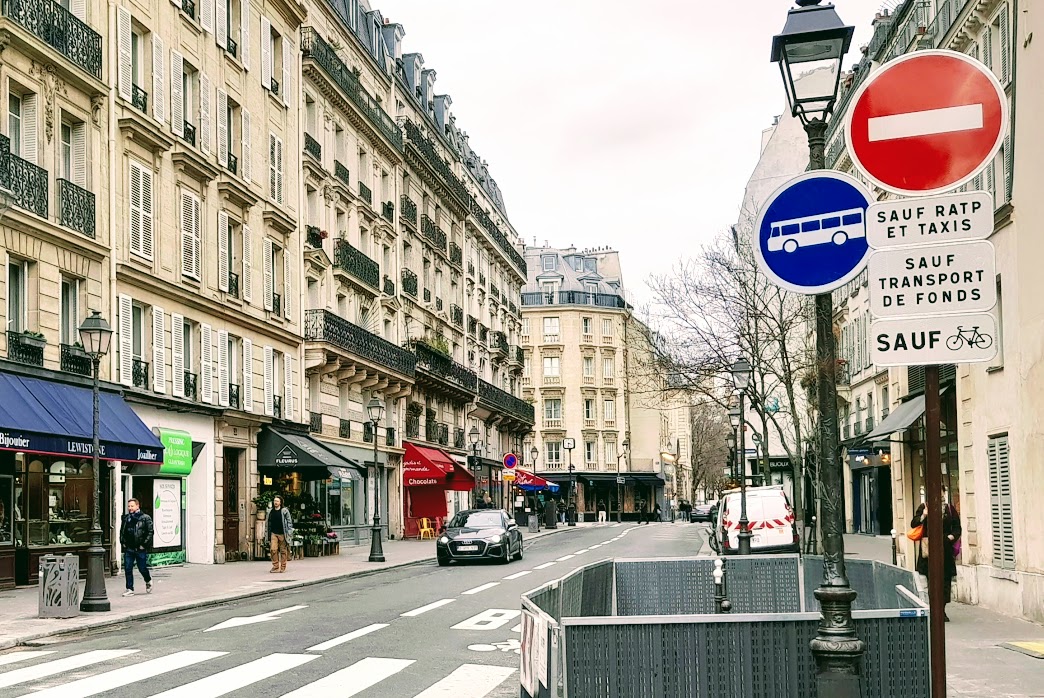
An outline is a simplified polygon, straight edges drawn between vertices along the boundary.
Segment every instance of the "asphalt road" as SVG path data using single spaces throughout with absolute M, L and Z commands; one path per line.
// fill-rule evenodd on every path
M 440 568 L 434 563 L 394 570 L 369 577 L 295 589 L 273 595 L 175 614 L 37 647 L 0 653 L 0 696 L 33 696 L 37 698 L 69 698 L 87 696 L 191 698 L 292 696 L 301 698 L 317 696 L 375 698 L 512 698 L 518 695 L 519 595 L 560 577 L 584 564 L 611 557 L 684 556 L 707 553 L 704 524 L 611 525 L 580 527 L 533 541 L 526 546 L 524 559 L 507 564 L 477 563 Z

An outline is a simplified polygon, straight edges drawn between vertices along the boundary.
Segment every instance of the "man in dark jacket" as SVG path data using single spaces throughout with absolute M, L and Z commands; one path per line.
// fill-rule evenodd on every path
M 126 590 L 122 596 L 134 596 L 134 584 L 133 569 L 136 564 L 146 584 L 146 593 L 152 593 L 152 579 L 147 564 L 148 551 L 153 547 L 154 526 L 151 517 L 140 511 L 140 505 L 137 499 L 131 498 L 127 504 L 128 513 L 123 516 L 121 521 L 120 540 L 124 556 L 124 565 L 126 576 Z

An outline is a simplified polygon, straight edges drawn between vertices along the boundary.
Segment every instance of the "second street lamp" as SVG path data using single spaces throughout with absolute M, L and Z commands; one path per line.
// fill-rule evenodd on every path
M 570 475 L 570 508 L 567 513 L 568 519 L 568 526 L 576 526 L 576 504 L 577 486 L 574 466 L 572 461 L 571 451 L 575 448 L 575 440 L 571 438 L 567 438 L 563 440 L 563 447 L 568 453 L 568 467 Z
M 372 425 L 372 432 L 374 447 L 374 452 L 373 456 L 375 476 L 374 495 L 374 508 L 373 525 L 371 533 L 371 547 L 368 560 L 372 562 L 385 562 L 382 544 L 380 482 L 382 474 L 378 461 L 377 429 L 385 411 L 385 406 L 383 402 L 374 396 L 367 405 L 367 412 Z
M 622 443 L 622 451 L 617 457 L 617 523 L 622 523 L 623 499 L 623 477 L 620 473 L 620 460 L 626 457 L 629 451 L 629 440 L 625 439 Z
M 741 515 L 739 521 L 740 530 L 738 536 L 738 546 L 739 554 L 750 555 L 750 534 L 748 530 L 749 522 L 747 517 L 746 502 L 746 465 L 744 455 L 740 446 L 740 435 L 742 431 L 742 414 L 740 406 L 735 406 L 729 412 L 730 422 L 736 432 L 732 442 L 735 452 L 735 460 L 737 467 L 740 486 Z
M 475 482 L 472 489 L 472 508 L 477 508 L 478 504 L 478 484 L 480 463 L 479 465 L 480 435 L 477 426 L 473 426 L 469 432 L 469 438 L 472 450 L 471 463 L 471 468 L 474 476 Z
M 739 393 L 738 451 L 741 464 L 741 508 L 739 540 L 739 552 L 743 555 L 751 554 L 750 542 L 751 536 L 749 521 L 747 515 L 746 482 L 745 419 L 744 397 L 749 385 L 751 376 L 751 367 L 745 358 L 740 357 L 732 367 L 731 372 L 735 387 Z

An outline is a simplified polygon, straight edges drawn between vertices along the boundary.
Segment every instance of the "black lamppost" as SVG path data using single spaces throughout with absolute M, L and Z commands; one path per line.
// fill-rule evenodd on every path
M 856 596 L 847 577 L 844 563 L 842 490 L 843 474 L 839 451 L 836 387 L 836 350 L 833 328 L 832 296 L 828 291 L 815 296 L 817 387 L 820 456 L 818 464 L 822 488 L 821 517 L 824 569 L 822 584 L 815 592 L 822 612 L 818 635 L 810 644 L 817 663 L 819 698 L 845 698 L 860 696 L 859 674 L 865 645 L 856 635 L 852 619 L 852 604 Z M 844 25 L 831 4 L 820 5 L 821 0 L 796 0 L 798 7 L 789 11 L 783 31 L 772 39 L 771 60 L 779 65 L 793 115 L 801 120 L 808 138 L 810 170 L 825 169 L 825 147 L 827 120 L 836 102 L 842 61 L 851 44 L 854 27 Z M 833 80 L 799 79 L 802 73 L 817 68 L 829 70 Z
M 739 394 L 738 417 L 738 423 L 734 422 L 734 426 L 738 427 L 737 448 L 741 465 L 741 508 L 739 540 L 739 554 L 747 555 L 751 554 L 750 543 L 751 534 L 747 516 L 746 493 L 746 463 L 745 440 L 745 408 L 744 403 L 745 393 L 749 385 L 751 376 L 751 367 L 745 358 L 740 357 L 734 364 L 731 370 L 734 385 Z
M 477 426 L 473 426 L 469 432 L 469 438 L 471 445 L 472 452 L 471 461 L 471 466 L 475 479 L 475 483 L 472 490 L 472 508 L 477 508 L 478 504 L 477 491 L 479 476 L 480 465 L 479 460 L 480 440 L 480 433 Z
M 367 405 L 367 412 L 372 425 L 372 431 L 374 447 L 374 465 L 375 475 L 374 498 L 374 511 L 370 552 L 368 560 L 372 562 L 385 562 L 382 544 L 382 530 L 380 518 L 381 507 L 380 490 L 380 482 L 382 475 L 378 459 L 377 429 L 385 411 L 385 406 L 382 400 L 373 396 Z
M 570 511 L 568 515 L 568 526 L 576 526 L 576 499 L 577 487 L 575 469 L 572 460 L 572 451 L 575 447 L 575 440 L 571 438 L 565 438 L 563 441 L 563 447 L 568 453 L 568 467 L 570 475 L 571 486 L 570 495 Z
M 99 311 L 92 310 L 90 316 L 84 320 L 79 329 L 81 342 L 92 363 L 93 389 L 92 456 L 93 488 L 93 502 L 92 525 L 90 531 L 91 542 L 88 552 L 87 576 L 84 595 L 79 608 L 83 612 L 107 612 L 111 608 L 107 595 L 104 578 L 104 561 L 103 534 L 100 522 L 100 507 L 101 489 L 100 485 L 99 432 L 100 413 L 99 368 L 101 357 L 107 354 L 113 331 Z
M 625 438 L 622 444 L 622 451 L 617 457 L 618 464 L 617 471 L 617 485 L 618 489 L 617 512 L 617 522 L 622 524 L 623 494 L 623 477 L 620 473 L 620 460 L 626 457 L 629 451 L 629 441 Z
M 736 467 L 734 472 L 738 471 L 741 493 L 741 513 L 739 521 L 740 531 L 738 535 L 739 554 L 750 555 L 750 535 L 748 530 L 749 522 L 746 507 L 746 464 L 743 449 L 739 446 L 742 429 L 742 413 L 739 406 L 733 406 L 729 412 L 730 422 L 734 430 L 734 437 L 730 440 L 734 450 Z
M 736 434 L 735 430 L 727 436 L 728 460 L 728 466 L 726 471 L 730 480 L 736 481 Z M 730 409 L 730 425 L 732 420 L 732 412 Z M 738 427 L 738 419 L 737 424 Z

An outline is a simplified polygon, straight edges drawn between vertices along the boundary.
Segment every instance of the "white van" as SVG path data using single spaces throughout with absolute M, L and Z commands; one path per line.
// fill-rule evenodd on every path
M 800 541 L 793 509 L 781 485 L 750 487 L 746 488 L 747 516 L 751 533 L 751 550 L 755 553 L 772 553 L 776 552 L 795 553 L 800 552 Z M 741 496 L 739 488 L 723 493 L 718 508 L 714 531 L 715 540 L 722 554 L 738 554 L 741 507 Z

